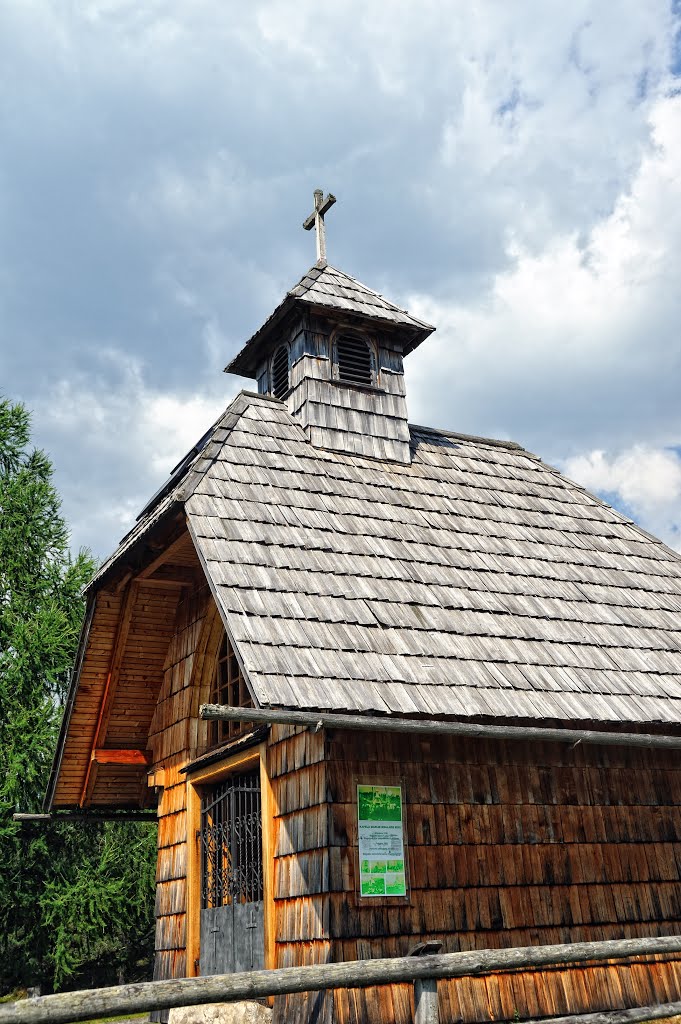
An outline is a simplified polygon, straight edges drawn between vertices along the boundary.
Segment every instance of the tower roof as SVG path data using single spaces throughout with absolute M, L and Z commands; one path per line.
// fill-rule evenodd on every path
M 418 319 L 341 270 L 324 263 L 318 263 L 307 271 L 296 285 L 288 291 L 284 299 L 226 368 L 227 372 L 253 377 L 263 348 L 286 314 L 298 304 L 346 313 L 398 329 L 402 336 L 402 350 L 404 354 L 411 352 L 435 330 L 433 326 Z

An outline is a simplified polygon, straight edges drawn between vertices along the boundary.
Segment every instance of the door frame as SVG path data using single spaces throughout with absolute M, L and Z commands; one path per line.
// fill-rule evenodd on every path
M 273 888 L 274 864 L 274 805 L 271 785 L 266 769 L 266 742 L 257 746 L 229 756 L 218 762 L 191 772 L 187 778 L 187 895 L 186 920 L 187 977 L 199 975 L 201 891 L 201 855 L 198 834 L 201 822 L 201 797 L 203 787 L 216 783 L 233 773 L 258 766 L 260 771 L 262 838 L 265 969 L 272 969 L 275 965 L 275 925 Z

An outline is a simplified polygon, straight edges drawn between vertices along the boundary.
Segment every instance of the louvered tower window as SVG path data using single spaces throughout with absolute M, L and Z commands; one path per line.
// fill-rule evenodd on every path
M 367 341 L 360 336 L 347 334 L 339 336 L 336 341 L 336 358 L 339 380 L 359 385 L 371 386 L 373 382 L 371 350 Z
M 283 399 L 289 390 L 289 357 L 288 346 L 282 344 L 273 355 L 271 366 L 271 393 L 278 399 Z

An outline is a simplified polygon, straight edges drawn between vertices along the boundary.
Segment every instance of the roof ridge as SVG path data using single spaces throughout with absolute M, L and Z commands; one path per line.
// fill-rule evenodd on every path
M 305 279 L 311 277 L 315 282 L 327 267 L 326 265 L 315 264 L 306 271 L 297 282 L 286 291 L 285 296 L 297 297 L 297 289 L 301 288 Z
M 285 408 L 285 403 L 273 397 L 242 389 L 233 398 L 207 431 L 207 440 L 174 481 L 174 475 L 191 453 L 193 448 L 175 466 L 164 483 L 149 500 L 131 528 L 121 539 L 116 548 L 97 570 L 85 589 L 89 590 L 100 578 L 112 568 L 133 543 L 137 542 L 167 511 L 178 504 L 185 504 L 218 456 L 224 442 L 251 404 L 273 404 Z M 226 431 L 219 441 L 215 441 L 215 433 L 222 428 Z M 203 458 L 204 464 L 200 470 L 195 467 Z M 211 449 L 212 445 L 216 446 L 216 450 Z
M 425 426 L 409 422 L 408 425 L 411 430 L 422 431 L 428 433 L 437 434 L 467 441 L 476 442 L 492 446 L 505 448 L 513 450 L 521 451 L 529 457 L 537 459 L 538 457 L 516 442 L 508 440 L 498 439 L 450 431 L 433 427 Z
M 252 399 L 260 400 L 265 403 L 272 403 L 286 408 L 286 403 L 272 395 L 268 394 L 251 391 L 250 389 L 241 389 L 235 398 L 246 397 Z
M 254 404 L 273 404 L 286 409 L 285 403 L 271 396 L 242 389 L 232 400 L 212 429 L 211 436 L 175 487 L 176 500 L 186 503 L 219 455 L 225 441 L 249 407 Z M 214 433 L 222 428 L 226 431 L 218 440 L 214 440 Z M 203 456 L 205 463 L 200 470 L 195 467 Z
M 580 491 L 595 499 L 598 504 L 608 509 L 623 523 L 632 528 L 646 540 L 662 548 L 674 556 L 675 561 L 681 560 L 681 552 L 673 548 L 660 538 L 646 530 L 637 522 L 583 485 L 575 481 L 560 470 L 542 461 L 542 464 L 552 472 L 556 474 L 572 488 Z
M 612 511 L 622 518 L 626 522 L 633 526 L 636 531 L 650 541 L 660 546 L 665 550 L 674 555 L 675 560 L 681 560 L 681 552 L 673 548 L 658 537 L 646 530 L 637 522 L 625 516 L 616 509 L 612 507 Z

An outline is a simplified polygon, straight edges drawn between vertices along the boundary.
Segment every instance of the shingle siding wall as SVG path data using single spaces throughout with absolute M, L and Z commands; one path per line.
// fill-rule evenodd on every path
M 334 379 L 332 333 L 335 323 L 317 315 L 305 314 L 292 326 L 282 332 L 280 342 L 289 345 L 289 375 L 290 391 L 285 400 L 292 417 L 302 428 L 307 438 L 314 447 L 364 456 L 376 459 L 409 463 L 411 459 L 402 360 L 400 353 L 390 348 L 379 329 L 367 333 L 376 366 L 375 388 L 355 387 Z M 267 393 L 270 389 L 269 362 L 264 361 L 256 372 L 259 393 Z
M 192 669 L 199 639 L 210 600 L 208 589 L 205 585 L 195 591 L 186 593 L 178 606 L 174 632 L 166 655 L 164 679 L 151 728 L 149 743 L 153 753 L 153 770 L 160 772 L 163 783 L 158 806 L 159 823 L 156 902 L 156 950 L 154 979 L 183 977 L 190 973 L 186 960 L 186 903 L 187 843 L 186 774 L 180 773 L 196 750 L 196 721 L 192 716 Z
M 331 944 L 329 938 L 329 857 L 328 812 L 324 733 L 273 725 L 268 741 L 267 752 L 267 772 L 271 783 L 274 811 L 273 822 L 263 824 L 273 830 L 274 877 L 275 967 L 284 967 L 327 962 L 331 959 Z M 275 1020 L 292 1024 L 308 1024 L 312 1019 L 323 1024 L 331 1019 L 332 1000 L 327 993 L 307 993 L 274 1000 Z
M 441 738 L 423 741 L 407 736 L 337 733 L 328 741 L 328 791 L 332 802 L 329 863 L 330 921 L 334 960 L 405 955 L 417 941 L 440 939 L 444 952 L 464 950 L 676 934 L 681 926 L 681 813 L 677 798 L 681 783 L 681 769 L 674 753 L 626 748 L 571 747 L 560 744 L 523 744 Z M 681 963 L 665 956 L 649 966 L 639 963 L 509 974 L 439 983 L 442 1024 L 547 1016 L 661 1002 L 681 998 Z M 410 900 L 357 897 L 356 783 L 379 780 L 400 782 L 404 788 Z M 409 986 L 399 988 L 335 993 L 335 1021 L 387 1020 L 411 1024 Z

